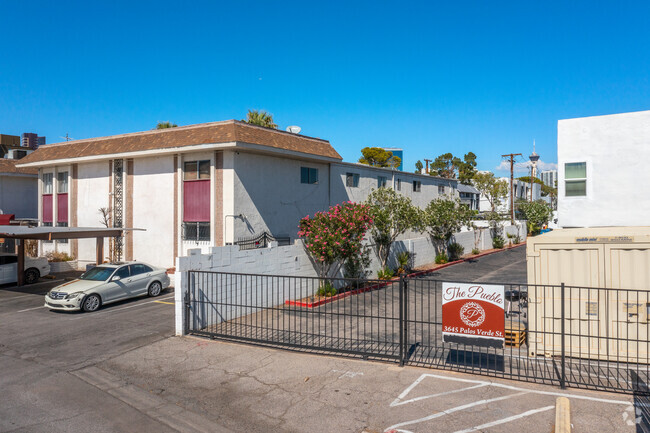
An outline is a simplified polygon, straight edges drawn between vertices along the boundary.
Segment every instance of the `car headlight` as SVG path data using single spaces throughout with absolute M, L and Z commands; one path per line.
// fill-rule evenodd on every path
M 73 293 L 66 295 L 65 299 L 68 300 L 74 299 L 79 297 L 83 295 L 85 293 L 81 292 L 77 292 Z

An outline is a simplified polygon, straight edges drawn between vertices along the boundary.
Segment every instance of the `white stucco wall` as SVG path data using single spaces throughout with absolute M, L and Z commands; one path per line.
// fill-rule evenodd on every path
M 143 261 L 153 265 L 168 268 L 173 267 L 175 262 L 174 251 L 174 171 L 173 156 L 154 157 L 134 159 L 133 176 L 133 227 L 145 229 L 146 231 L 133 231 L 133 259 Z
M 444 186 L 446 195 L 458 196 L 456 181 L 394 170 L 380 169 L 359 164 L 341 163 L 333 163 L 332 168 L 332 194 L 332 204 L 340 203 L 344 201 L 364 202 L 373 189 L 378 189 L 378 176 L 387 177 L 387 186 L 392 188 L 400 194 L 410 198 L 415 206 L 424 208 L 433 200 L 439 197 L 438 185 Z M 346 173 L 360 174 L 359 187 L 346 187 Z M 413 181 L 421 181 L 421 188 L 420 192 L 413 191 Z M 401 189 L 398 190 L 398 183 L 401 179 Z
M 635 226 L 645 226 L 649 224 L 650 200 L 646 199 L 642 186 L 648 184 L 650 177 L 647 165 L 650 160 L 650 111 L 562 120 L 558 121 L 558 223 L 560 227 Z M 586 162 L 587 176 L 586 197 L 565 197 L 565 164 L 571 162 Z
M 8 173 L 0 175 L 0 210 L 6 214 L 14 214 L 16 218 L 38 218 L 38 175 Z
M 240 237 L 247 237 L 268 231 L 275 236 L 289 236 L 294 240 L 297 235 L 299 221 L 303 217 L 328 208 L 329 204 L 329 169 L 328 164 L 241 152 L 234 155 L 232 176 L 233 190 L 233 215 L 245 214 L 246 219 L 226 217 L 227 223 L 233 224 L 228 226 L 227 241 L 236 240 Z M 319 170 L 317 184 L 301 184 L 301 167 L 315 168 Z M 224 189 L 229 185 L 224 180 Z M 234 234 L 231 228 L 234 224 Z
M 77 211 L 79 227 L 101 227 L 101 216 L 99 209 L 103 207 L 111 207 L 111 196 L 109 196 L 109 185 L 111 180 L 109 176 L 109 160 L 95 163 L 86 163 L 78 165 L 78 182 L 77 180 L 78 193 L 77 197 L 78 203 Z M 95 263 L 96 247 L 96 239 L 78 239 L 78 265 L 83 269 L 86 264 Z M 106 257 L 108 250 L 108 239 L 104 239 L 104 251 Z

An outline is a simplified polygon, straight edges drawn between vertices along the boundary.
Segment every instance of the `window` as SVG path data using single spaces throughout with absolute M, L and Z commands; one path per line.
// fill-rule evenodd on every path
M 57 222 L 56 226 L 59 227 L 68 227 L 68 223 L 66 222 Z M 68 240 L 66 239 L 57 239 L 57 242 L 60 243 L 68 243 Z
M 143 274 L 148 272 L 152 272 L 151 268 L 143 264 L 133 264 L 135 265 L 130 265 L 131 270 L 130 271 L 132 276 Z
M 53 194 L 53 173 L 44 173 L 43 176 L 43 194 Z
M 184 163 L 184 180 L 191 180 L 210 179 L 210 160 L 203 160 L 201 161 L 188 161 Z
M 0 265 L 3 265 L 17 263 L 17 256 L 9 255 L 5 256 L 0 256 Z
M 65 172 L 61 172 L 57 173 L 57 193 L 61 194 L 68 193 L 68 173 L 67 171 Z
M 396 187 L 397 191 L 401 191 L 401 179 L 397 179 L 397 182 Z
M 306 184 L 318 184 L 318 169 L 305 167 L 301 167 L 301 183 Z
M 421 182 L 419 181 L 413 181 L 413 192 L 420 192 L 421 190 Z
M 579 162 L 575 163 L 565 163 L 565 196 L 569 197 L 576 196 L 586 196 L 586 162 Z
M 114 277 L 116 276 L 120 277 L 120 279 L 128 278 L 130 276 L 129 267 L 130 266 L 125 266 L 120 268 L 115 272 Z
M 200 242 L 198 241 L 210 241 L 210 222 L 183 222 L 183 240 Z
M 378 176 L 378 188 L 386 187 L 387 183 L 387 178 L 383 176 Z
M 359 185 L 359 179 L 360 175 L 356 173 L 346 173 L 346 186 L 349 187 L 358 187 Z
M 440 195 L 444 195 L 445 193 L 445 186 L 443 185 L 439 185 L 438 188 L 438 194 Z

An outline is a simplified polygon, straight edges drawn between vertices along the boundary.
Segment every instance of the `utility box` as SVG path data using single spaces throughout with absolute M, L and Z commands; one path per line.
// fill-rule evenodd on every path
M 601 227 L 597 228 L 561 229 L 535 237 L 530 237 L 527 242 L 528 304 L 528 344 L 530 356 L 556 356 L 562 353 L 562 324 L 565 336 L 564 347 L 566 356 L 623 362 L 650 363 L 650 345 L 648 329 L 650 325 L 650 227 Z M 564 313 L 562 313 L 562 294 L 561 283 L 565 283 L 564 294 Z

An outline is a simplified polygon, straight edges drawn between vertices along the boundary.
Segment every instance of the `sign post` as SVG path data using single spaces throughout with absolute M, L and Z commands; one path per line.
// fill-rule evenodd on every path
M 458 283 L 442 283 L 442 310 L 443 342 L 498 348 L 503 348 L 505 337 L 504 286 L 497 285 L 464 284 Z

